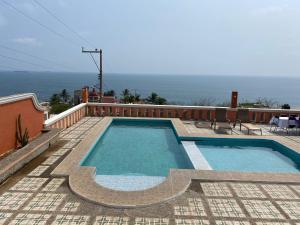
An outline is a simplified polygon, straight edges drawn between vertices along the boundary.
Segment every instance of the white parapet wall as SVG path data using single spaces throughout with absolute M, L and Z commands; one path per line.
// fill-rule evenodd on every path
M 82 103 L 69 109 L 63 112 L 48 119 L 44 122 L 44 126 L 46 127 L 50 127 L 54 125 L 58 122 L 62 121 L 64 125 L 66 122 L 67 124 L 67 120 L 71 117 L 73 121 L 73 115 L 80 110 L 85 109 L 85 105 L 86 107 L 87 103 Z

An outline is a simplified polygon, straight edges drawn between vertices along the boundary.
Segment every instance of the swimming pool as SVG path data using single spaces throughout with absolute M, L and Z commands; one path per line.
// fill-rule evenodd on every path
M 268 139 L 250 137 L 246 139 L 238 138 L 224 138 L 193 136 L 186 130 L 184 124 L 177 118 L 156 119 L 136 118 L 132 119 L 126 118 L 105 117 L 95 125 L 88 134 L 52 172 L 53 176 L 68 176 L 69 185 L 73 192 L 84 198 L 96 203 L 111 206 L 134 207 L 154 204 L 171 199 L 185 192 L 191 184 L 192 179 L 199 180 L 205 180 L 267 182 L 282 182 L 295 183 L 299 182 L 299 147 L 292 143 L 285 143 L 284 139 L 272 137 Z M 224 173 L 220 171 L 235 171 L 238 173 Z M 244 175 L 239 172 L 258 172 Z M 274 172 L 270 177 L 266 172 Z M 282 140 L 286 145 L 280 144 Z
M 226 139 L 210 138 L 195 142 L 199 150 L 205 158 L 213 170 L 222 171 L 258 172 L 268 172 L 297 173 L 299 172 L 300 164 L 300 158 L 299 154 L 284 146 L 272 140 L 254 139 Z
M 95 144 L 81 163 L 82 166 L 91 166 L 96 167 L 96 175 L 107 175 L 126 176 L 130 177 L 135 176 L 146 177 L 144 176 L 155 177 L 165 177 L 168 175 L 170 168 L 187 169 L 192 169 L 193 167 L 182 146 L 177 137 L 176 132 L 170 120 L 157 120 L 113 119 L 111 123 L 102 136 L 100 136 Z

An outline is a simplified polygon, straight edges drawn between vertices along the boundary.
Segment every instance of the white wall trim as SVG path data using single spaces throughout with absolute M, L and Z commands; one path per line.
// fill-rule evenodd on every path
M 89 101 L 88 106 L 114 106 L 128 108 L 136 108 L 134 107 L 140 108 L 138 107 L 144 108 L 163 109 L 201 109 L 205 110 L 205 109 L 209 110 L 213 110 L 217 108 L 220 108 L 229 109 L 228 107 L 224 107 L 208 106 L 196 106 L 170 105 L 161 105 L 143 104 L 128 104 L 110 103 L 94 103 L 90 102 Z
M 25 93 L 23 94 L 19 94 L 13 95 L 2 97 L 0 97 L 0 105 L 7 104 L 23 100 L 31 98 L 35 107 L 38 111 L 40 111 L 44 112 L 46 109 L 41 105 L 40 104 L 35 94 L 33 93 Z
M 212 106 L 195 106 L 175 105 L 162 105 L 142 104 L 129 104 L 109 103 L 94 103 L 90 102 L 86 104 L 89 106 L 106 106 L 110 107 L 110 106 L 114 107 L 114 106 L 118 107 L 131 108 L 137 108 L 141 107 L 143 108 L 164 109 L 183 109 L 181 110 L 188 109 L 211 110 L 220 109 L 227 109 L 227 111 L 236 111 L 239 109 L 237 108 L 224 107 Z M 291 110 L 286 109 L 282 109 L 264 108 L 248 108 L 250 112 L 270 112 L 291 113 L 300 113 L 300 109 L 289 109 Z

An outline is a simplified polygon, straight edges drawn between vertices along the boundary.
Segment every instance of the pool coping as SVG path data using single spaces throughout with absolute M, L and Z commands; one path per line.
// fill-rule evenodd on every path
M 139 191 L 119 191 L 106 188 L 95 182 L 95 176 L 96 168 L 92 167 L 80 166 L 80 162 L 84 158 L 91 148 L 98 140 L 99 134 L 103 134 L 114 118 L 120 119 L 150 120 L 154 118 L 109 117 L 105 117 L 97 123 L 89 133 L 73 150 L 53 171 L 50 175 L 69 177 L 69 184 L 72 191 L 86 200 L 99 204 L 111 207 L 126 208 L 145 206 L 162 202 L 173 198 L 185 192 L 189 186 L 192 180 L 221 181 L 265 182 L 284 183 L 300 183 L 300 175 L 289 173 L 257 173 L 235 172 L 224 172 L 208 170 L 176 169 L 171 169 L 165 181 L 154 187 Z M 195 134 L 188 132 L 180 119 L 176 118 L 155 118 L 155 120 L 170 120 L 179 138 L 198 137 L 221 138 L 262 139 L 275 141 L 299 153 L 300 153 L 300 146 L 288 142 L 282 138 L 274 136 L 263 137 L 259 136 L 233 135 L 207 135 L 195 136 Z

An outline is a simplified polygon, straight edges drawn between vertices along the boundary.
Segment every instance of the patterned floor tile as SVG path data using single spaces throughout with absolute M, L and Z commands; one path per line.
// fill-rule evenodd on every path
M 280 214 L 280 213 L 270 201 L 256 200 L 242 200 L 243 203 L 246 209 L 252 218 L 267 219 L 284 219 L 283 215 Z
M 74 134 L 71 133 L 66 135 L 61 139 L 76 139 L 82 134 Z
M 37 167 L 26 176 L 40 176 L 50 167 L 48 166 L 39 166 Z
M 174 206 L 174 215 L 179 216 L 198 216 L 196 215 L 192 215 L 192 213 L 190 207 L 186 206 Z
M 284 222 L 257 222 L 254 224 L 259 225 L 290 225 L 290 223 Z
M 78 202 L 67 202 L 61 210 L 61 211 L 66 212 L 76 212 L 78 209 L 80 205 L 80 203 Z
M 12 187 L 11 186 L 10 190 L 19 191 L 36 191 L 49 179 L 47 178 L 39 178 L 25 177 L 22 179 Z
M 183 206 L 175 206 L 174 209 L 174 214 L 180 216 L 206 216 L 206 214 L 204 210 L 200 210 L 199 208 Z
M 42 164 L 43 165 L 51 165 L 55 163 L 60 157 L 61 156 L 53 156 L 55 155 L 51 156 L 45 160 Z
M 119 217 L 103 216 L 97 216 L 94 225 L 128 225 L 129 223 L 129 218 L 127 217 Z
M 49 192 L 53 192 L 57 191 L 57 190 L 65 180 L 65 178 L 53 178 L 42 190 L 42 191 Z
M 32 193 L 13 192 L 6 192 L 0 196 L 0 210 L 18 210 L 32 195 Z
M 216 196 L 225 197 L 232 197 L 232 194 L 230 190 L 225 183 L 216 183 L 213 182 L 209 183 L 201 183 L 201 186 L 206 197 L 207 196 L 211 196 L 218 197 Z
M 300 194 L 300 185 L 290 185 L 290 187 L 294 190 L 299 194 Z
M 245 198 L 266 198 L 266 197 L 263 193 L 259 188 L 258 186 L 254 184 L 240 183 L 232 183 L 229 185 L 231 185 L 238 197 Z
M 188 206 L 174 206 L 174 214 L 180 216 L 206 216 L 206 213 L 201 199 L 199 198 L 188 198 Z
M 12 215 L 12 213 L 10 213 L 0 212 L 0 225 L 6 224 L 5 223 Z
M 211 210 L 213 215 L 216 217 L 227 217 L 240 218 L 245 217 L 245 216 L 242 210 L 239 206 L 235 199 L 208 199 L 209 206 Z
M 217 220 L 216 223 L 216 225 L 251 225 L 250 222 L 246 221 L 235 221 L 221 220 Z
M 70 141 L 65 145 L 61 148 L 71 149 L 75 147 L 80 141 L 81 140 L 72 140 Z
M 68 149 L 64 148 L 66 149 L 62 148 L 52 154 L 55 156 L 62 156 L 66 154 L 66 153 L 70 151 L 70 149 Z
M 279 199 L 299 199 L 299 197 L 293 192 L 292 191 L 288 186 L 284 185 L 277 185 L 271 184 L 267 184 L 265 185 L 261 185 L 266 192 L 272 197 L 270 198 Z
M 24 209 L 25 210 L 32 210 L 51 211 L 55 211 L 62 202 L 66 196 L 65 194 L 61 194 L 43 193 L 39 193 L 34 197 Z
M 188 200 L 188 205 L 191 207 L 197 207 L 204 210 L 203 203 L 201 198 L 190 198 L 186 199 Z
M 284 201 L 276 201 L 276 202 L 291 219 L 295 219 L 300 220 L 300 202 Z
M 175 224 L 178 225 L 210 225 L 209 221 L 208 220 L 192 219 L 175 219 Z
M 135 218 L 135 225 L 168 225 L 169 223 L 169 219 L 167 218 Z
M 51 216 L 50 214 L 28 214 L 20 213 L 8 224 L 11 225 L 31 225 L 29 224 L 36 225 L 42 225 L 46 224 L 48 220 Z
M 80 215 L 57 215 L 55 219 L 52 224 L 53 225 L 84 225 L 88 224 L 89 220 L 90 220 L 90 216 Z

